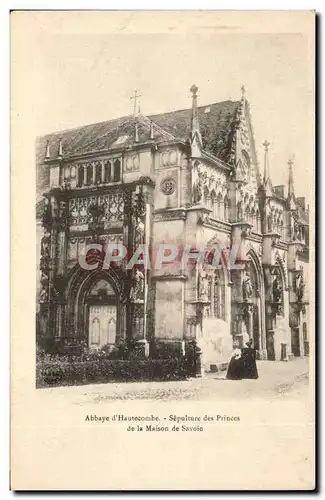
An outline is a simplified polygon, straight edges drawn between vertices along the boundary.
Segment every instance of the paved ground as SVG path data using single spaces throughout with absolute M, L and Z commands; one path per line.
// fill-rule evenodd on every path
M 103 401 L 116 400 L 191 400 L 195 401 L 241 399 L 253 398 L 273 399 L 277 397 L 295 399 L 302 399 L 306 397 L 308 392 L 308 358 L 297 358 L 288 362 L 278 362 L 262 361 L 258 362 L 259 379 L 235 381 L 225 380 L 215 373 L 208 374 L 204 377 L 186 381 L 168 382 L 137 382 L 101 384 L 50 389 L 52 391 L 66 392 L 73 397 L 75 404 L 99 403 Z

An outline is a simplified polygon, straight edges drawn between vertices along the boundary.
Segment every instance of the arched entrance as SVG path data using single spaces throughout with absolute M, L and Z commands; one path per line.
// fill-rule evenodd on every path
M 112 347 L 119 342 L 121 338 L 125 338 L 126 322 L 126 301 L 123 300 L 124 294 L 124 283 L 122 278 L 116 271 L 111 268 L 106 270 L 100 269 L 89 271 L 83 269 L 79 267 L 72 272 L 66 292 L 66 316 L 65 321 L 66 331 L 74 337 L 84 341 L 91 348 L 99 348 L 108 344 Z
M 257 256 L 253 250 L 250 250 L 247 255 L 246 268 L 246 273 L 249 277 L 252 285 L 252 294 L 250 298 L 251 309 L 250 316 L 252 322 L 251 327 L 251 337 L 254 343 L 255 348 L 259 354 L 260 359 L 265 357 L 264 353 L 266 348 L 265 341 L 262 305 L 262 297 L 264 297 L 264 289 L 262 275 L 262 270 Z

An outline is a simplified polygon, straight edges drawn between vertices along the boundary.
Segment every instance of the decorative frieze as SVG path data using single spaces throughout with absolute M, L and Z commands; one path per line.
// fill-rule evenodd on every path
M 156 222 L 166 221 L 175 220 L 180 220 L 178 219 L 185 220 L 186 218 L 186 211 L 184 210 L 170 210 L 166 211 L 160 212 L 154 214 L 153 217 L 153 221 Z

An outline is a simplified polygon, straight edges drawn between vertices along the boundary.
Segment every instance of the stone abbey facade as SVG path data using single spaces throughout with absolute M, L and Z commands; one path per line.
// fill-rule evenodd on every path
M 228 356 L 234 340 L 242 344 L 251 337 L 261 359 L 281 359 L 308 354 L 308 253 L 309 237 L 308 214 L 304 198 L 297 198 L 294 191 L 293 164 L 288 162 L 288 186 L 272 186 L 268 156 L 269 142 L 264 143 L 264 166 L 260 172 L 248 101 L 244 92 L 240 101 L 227 101 L 199 107 L 197 103 L 197 87 L 192 85 L 192 108 L 148 117 L 138 114 L 41 137 L 37 142 L 38 191 L 43 195 L 37 203 L 39 251 L 39 276 L 37 322 L 37 337 L 68 346 L 78 345 L 82 341 L 94 349 L 108 344 L 112 347 L 123 341 L 138 340 L 144 347 L 144 355 L 149 355 L 152 342 L 170 344 L 182 350 L 187 340 L 195 339 L 201 345 L 206 365 L 217 363 Z M 160 243 L 176 245 L 180 250 L 191 249 L 193 260 L 185 267 L 163 264 L 160 269 L 127 268 L 127 259 L 104 267 L 105 244 L 124 244 L 130 255 L 141 245 L 146 245 L 152 256 Z M 221 266 L 212 271 L 194 259 L 195 249 L 211 247 L 222 245 Z M 79 258 L 91 242 L 102 245 L 103 251 L 89 254 L 96 266 L 91 270 L 80 267 Z M 233 247 L 237 248 L 235 266 L 229 266 L 229 254 Z

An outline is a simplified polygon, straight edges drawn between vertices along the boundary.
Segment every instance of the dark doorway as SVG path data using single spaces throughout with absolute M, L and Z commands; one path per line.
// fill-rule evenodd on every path
M 300 355 L 300 348 L 299 327 L 292 327 L 291 330 L 291 346 L 292 352 L 295 357 L 299 357 Z

